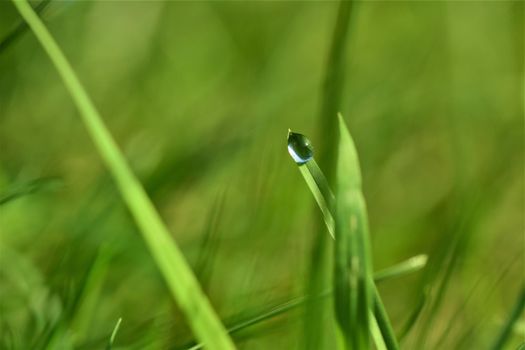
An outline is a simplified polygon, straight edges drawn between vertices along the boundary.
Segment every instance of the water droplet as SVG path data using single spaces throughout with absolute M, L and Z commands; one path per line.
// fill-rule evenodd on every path
M 294 133 L 289 130 L 288 137 L 288 149 L 289 153 L 295 162 L 299 165 L 304 164 L 313 158 L 314 151 L 310 141 L 307 137 L 301 134 Z

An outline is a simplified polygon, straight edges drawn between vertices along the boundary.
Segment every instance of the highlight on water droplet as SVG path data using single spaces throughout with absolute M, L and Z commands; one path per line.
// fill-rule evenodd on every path
M 290 129 L 288 132 L 288 151 L 291 156 L 295 162 L 299 165 L 305 164 L 311 159 L 313 158 L 314 150 L 312 145 L 310 141 L 307 137 L 303 135 L 298 133 L 293 133 Z

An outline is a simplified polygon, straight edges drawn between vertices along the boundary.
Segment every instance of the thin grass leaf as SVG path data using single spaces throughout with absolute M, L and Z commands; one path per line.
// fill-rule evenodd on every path
M 387 350 L 387 347 L 383 338 L 380 327 L 379 326 L 375 317 L 374 316 L 372 311 L 370 311 L 370 331 L 375 344 L 376 350 Z
M 26 0 L 13 0 L 13 3 L 28 24 L 55 66 L 79 111 L 83 121 L 99 153 L 113 177 L 127 206 L 135 220 L 152 255 L 163 275 L 174 298 L 177 302 L 197 337 L 211 349 L 235 349 L 234 345 L 207 298 L 204 294 L 183 255 L 174 241 L 139 181 L 132 172 L 125 159 L 104 123 L 101 117 L 69 63 L 52 36 Z
M 117 321 L 115 326 L 112 332 L 106 348 L 106 350 L 112 350 L 113 345 L 116 337 L 116 335 L 120 327 L 122 320 L 122 318 L 119 318 Z
M 333 297 L 333 289 L 330 289 L 320 294 L 312 297 L 305 296 L 295 298 L 262 312 L 257 315 L 228 327 L 228 332 L 232 335 L 242 330 L 268 320 L 272 318 L 285 313 L 291 310 L 305 305 L 309 303 Z M 388 279 L 399 277 L 418 271 L 420 269 L 408 269 L 404 268 L 412 261 L 422 255 L 418 255 L 400 263 L 387 268 L 374 274 L 374 282 L 379 283 L 388 280 L 382 276 L 388 271 L 392 271 L 388 273 Z M 385 343 L 379 326 L 373 313 L 370 317 L 372 322 L 371 329 L 372 336 L 376 345 L 377 349 L 388 349 Z M 191 346 L 186 346 L 185 349 L 190 350 L 201 349 L 203 344 L 199 343 Z
M 22 21 L 16 25 L 0 42 L 0 55 L 4 51 L 22 35 L 24 34 L 29 27 L 25 21 Z M 34 11 L 41 17 L 46 8 L 49 4 L 51 0 L 42 0 L 39 4 L 35 6 Z
M 376 286 L 372 280 L 371 283 L 373 289 L 374 301 L 373 299 L 374 314 L 376 318 L 377 323 L 383 337 L 385 344 L 389 350 L 394 349 L 399 349 L 398 341 L 397 340 L 394 331 L 383 303 Z
M 326 178 L 313 157 L 313 148 L 310 142 L 303 134 L 293 133 L 290 129 L 288 132 L 288 149 L 289 153 L 296 163 L 299 169 L 323 214 L 326 226 L 332 238 L 335 238 L 334 234 L 335 224 L 332 213 L 334 209 L 335 202 L 335 198 L 328 186 L 328 182 Z
M 199 246 L 199 253 L 194 266 L 195 275 L 199 280 L 204 291 L 208 290 L 213 268 L 215 265 L 220 240 L 218 236 L 219 223 L 226 196 L 226 192 L 223 192 L 216 200 L 208 216 L 204 234 Z
M 483 300 L 491 300 L 494 298 L 494 294 L 498 289 L 502 282 L 512 270 L 513 266 L 516 264 L 520 264 L 522 260 L 522 255 L 519 251 L 515 256 L 509 259 L 505 267 L 491 284 L 490 287 L 485 289 L 486 291 L 481 298 Z M 460 318 L 470 299 L 476 294 L 480 293 L 479 288 L 482 282 L 485 278 L 485 276 L 480 276 L 478 280 L 469 291 L 464 301 L 447 322 L 450 326 L 438 337 L 441 338 L 445 337 L 449 339 L 449 327 L 451 328 L 460 321 Z M 489 313 L 484 313 L 484 315 L 477 319 L 477 321 L 465 330 L 461 336 L 451 348 L 458 349 L 466 348 L 468 343 L 472 341 L 473 337 L 472 335 L 481 333 L 484 326 L 484 324 L 489 317 Z M 436 345 L 438 348 L 441 344 L 440 340 Z
M 110 261 L 111 254 L 108 246 L 102 246 L 91 260 L 84 274 L 77 283 L 72 283 L 69 297 L 65 298 L 65 306 L 58 321 L 54 324 L 50 324 L 49 331 L 43 339 L 41 345 L 34 347 L 49 350 L 56 349 L 65 338 L 72 346 L 84 340 L 93 316 L 94 306 L 98 300 L 103 281 L 105 278 Z
M 382 281 L 412 273 L 420 270 L 426 266 L 428 259 L 428 255 L 422 254 L 413 257 L 407 260 L 393 266 L 384 269 L 374 273 L 374 279 L 376 283 Z
M 58 177 L 43 177 L 22 184 L 13 186 L 4 191 L 4 193 L 0 194 L 0 206 L 8 203 L 21 197 L 33 194 L 44 190 L 51 189 L 55 189 L 63 185 L 63 180 Z
M 99 299 L 104 281 L 110 265 L 112 254 L 111 250 L 108 245 L 103 245 L 98 251 L 94 260 L 82 283 L 75 309 L 70 318 L 69 327 L 74 332 L 74 344 L 82 343 L 86 337 L 91 323 L 94 318 L 95 307 Z
M 228 332 L 233 335 L 247 328 L 258 324 L 283 314 L 289 311 L 304 305 L 308 303 L 312 299 L 321 299 L 330 296 L 331 292 L 326 292 L 322 294 L 313 298 L 302 297 L 298 297 L 278 305 L 272 307 L 268 310 L 261 312 L 257 315 L 249 318 L 245 320 L 239 322 L 229 327 L 228 328 Z M 201 343 L 185 348 L 188 350 L 196 350 L 201 349 L 205 346 Z
M 414 309 L 410 314 L 398 335 L 399 342 L 402 342 L 407 336 L 414 327 L 418 319 L 421 314 L 423 309 L 426 304 L 428 297 L 428 289 L 425 289 L 422 294 L 417 303 Z
M 327 184 L 334 181 L 336 155 L 336 140 L 333 136 L 337 130 L 337 123 L 333 117 L 341 108 L 345 76 L 344 71 L 346 63 L 346 55 L 350 30 L 351 19 L 356 2 L 352 0 L 341 0 L 338 5 L 335 25 L 332 33 L 330 50 L 326 61 L 322 92 L 320 113 L 317 121 L 320 132 L 320 153 L 318 159 L 321 165 L 325 170 L 328 180 Z M 330 262 L 328 237 L 322 233 L 323 227 L 321 220 L 316 220 L 315 234 L 309 258 L 310 262 L 306 285 L 306 293 L 312 295 L 317 294 L 331 284 L 329 269 Z M 323 347 L 332 346 L 325 337 L 327 327 L 325 320 L 330 309 L 323 305 L 309 304 L 306 308 L 301 346 L 306 349 L 317 350 Z M 327 217 L 325 212 L 323 216 L 326 224 Z
M 500 332 L 496 338 L 491 348 L 493 350 L 498 350 L 503 349 L 509 338 L 511 334 L 513 328 L 515 324 L 519 318 L 522 314 L 525 307 L 525 285 L 522 286 L 519 294 L 516 300 L 515 304 L 506 321 Z

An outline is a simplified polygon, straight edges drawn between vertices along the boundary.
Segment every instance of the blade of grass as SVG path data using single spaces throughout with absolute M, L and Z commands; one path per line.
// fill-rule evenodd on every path
M 376 319 L 371 311 L 370 312 L 370 331 L 375 344 L 376 350 L 387 350 L 387 347 L 383 338 L 380 327 L 379 326 Z
M 122 320 L 122 318 L 119 318 L 116 323 L 114 328 L 112 332 L 106 348 L 106 350 L 112 350 L 113 345 L 116 337 L 116 335 L 120 327 Z
M 518 252 L 514 257 L 510 258 L 505 265 L 505 267 L 489 287 L 485 289 L 486 291 L 480 298 L 483 300 L 492 300 L 503 280 L 507 278 L 508 274 L 512 271 L 513 265 L 522 263 L 522 253 Z M 478 334 L 483 331 L 485 323 L 491 314 L 483 313 L 483 315 L 477 318 L 476 322 L 466 329 L 456 342 L 451 348 L 458 349 L 466 348 L 468 343 L 473 339 L 472 334 Z M 465 300 L 448 321 L 448 325 L 456 325 L 459 321 L 460 317 L 465 313 L 465 309 L 471 298 L 475 295 L 479 295 L 482 293 L 479 289 L 481 283 L 485 278 L 485 276 L 480 276 L 477 282 L 474 283 Z M 448 329 L 445 329 L 443 333 L 439 336 L 450 338 Z M 441 342 L 437 342 L 436 347 L 439 347 Z
M 410 314 L 398 335 L 399 342 L 403 341 L 413 328 L 422 312 L 423 309 L 427 301 L 428 295 L 428 289 L 425 289 L 421 295 L 419 299 L 415 308 Z
M 398 341 L 397 340 L 392 326 L 389 320 L 388 315 L 385 308 L 379 293 L 373 281 L 370 281 L 373 289 L 372 291 L 374 298 L 373 303 L 374 311 L 374 315 L 376 315 L 376 320 L 379 328 L 383 337 L 385 344 L 389 350 L 395 349 L 399 349 Z
M 336 135 L 337 124 L 333 117 L 340 110 L 345 76 L 344 72 L 346 52 L 349 33 L 350 21 L 355 3 L 351 0 L 341 0 L 338 6 L 336 23 L 333 31 L 330 50 L 328 54 L 322 91 L 321 106 L 318 122 L 321 141 L 319 159 L 321 166 L 325 169 L 328 180 L 327 184 L 333 183 L 335 171 L 335 161 L 336 139 L 332 136 Z M 329 238 L 324 234 L 323 222 L 317 220 L 315 229 L 316 233 L 311 246 L 309 271 L 307 276 L 306 293 L 310 295 L 316 295 L 330 284 L 329 266 L 331 257 L 328 253 Z M 325 320 L 328 312 L 323 305 L 310 304 L 306 307 L 302 340 L 302 348 L 315 350 L 332 345 L 325 342 L 326 326 Z M 328 216 L 324 216 L 325 222 Z
M 291 310 L 306 304 L 308 298 L 304 297 L 298 297 L 273 307 L 268 310 L 261 312 L 260 314 L 237 323 L 228 328 L 228 332 L 233 335 L 249 327 L 278 316 Z M 198 343 L 186 349 L 193 350 L 201 349 L 205 346 L 201 343 Z M 329 292 L 323 294 L 314 298 L 317 299 L 324 298 L 329 296 Z
M 334 259 L 335 263 L 334 282 L 335 313 L 339 328 L 348 349 L 370 349 L 370 329 L 369 311 L 372 307 L 372 272 L 368 234 L 368 224 L 364 199 L 361 189 L 361 177 L 357 153 L 352 140 L 341 117 L 339 115 L 339 137 L 337 171 L 336 218 Z
M 69 323 L 69 327 L 73 332 L 74 345 L 80 343 L 85 339 L 91 323 L 93 319 L 93 314 L 101 292 L 111 261 L 112 252 L 108 245 L 104 245 L 99 248 L 96 256 L 82 284 L 82 289 L 73 314 Z
M 376 283 L 380 281 L 388 280 L 389 279 L 414 272 L 419 270 L 426 266 L 428 260 L 428 256 L 424 254 L 420 254 L 400 263 L 390 267 L 384 269 L 374 273 L 374 279 Z
M 44 178 L 39 178 L 20 185 L 9 188 L 4 193 L 0 194 L 0 206 L 4 205 L 8 203 L 21 197 L 36 193 L 43 190 L 50 189 L 55 189 L 62 186 L 63 180 L 58 177 L 42 177 Z
M 380 296 L 373 287 L 372 292 L 373 296 L 372 301 L 374 304 L 374 317 L 377 318 L 377 324 L 380 326 L 382 335 L 388 349 L 398 349 L 398 345 L 387 315 L 382 304 Z M 318 205 L 326 205 L 326 207 L 320 209 L 324 213 L 332 213 L 332 218 L 334 217 L 333 212 L 336 209 L 328 207 L 327 203 L 332 202 L 333 195 L 329 188 L 325 177 L 318 175 L 323 173 L 319 170 L 319 173 L 314 172 L 310 172 L 305 179 L 310 187 L 315 187 L 314 185 L 320 183 L 325 183 L 322 188 L 328 188 L 329 193 L 323 201 L 318 200 Z M 318 193 L 326 192 L 327 191 L 320 188 L 316 189 L 314 188 L 314 196 Z M 325 223 L 328 225 L 335 220 L 329 218 L 325 218 Z M 308 167 L 303 167 L 305 163 L 300 163 L 299 167 L 306 170 L 311 169 Z M 306 164 L 315 162 L 315 158 L 313 157 L 307 161 Z M 328 231 L 335 232 L 334 227 L 328 226 Z M 315 180 L 310 180 L 315 176 Z M 318 168 L 316 164 L 314 168 Z M 341 123 L 344 123 L 341 118 Z M 306 172 L 300 171 L 304 174 Z
M 195 266 L 194 270 L 196 276 L 200 282 L 204 291 L 208 290 L 210 280 L 215 263 L 219 246 L 219 239 L 218 234 L 220 217 L 223 209 L 226 196 L 226 192 L 224 192 L 218 197 L 210 211 L 201 243 L 200 244 L 199 253 L 194 266 Z
M 13 43 L 22 35 L 23 35 L 28 28 L 27 22 L 23 21 L 15 26 L 0 42 L 0 54 L 5 50 Z M 51 0 L 42 0 L 33 10 L 40 16 L 42 16 L 43 12 L 49 4 Z
M 312 297 L 305 296 L 298 297 L 264 311 L 257 315 L 228 327 L 228 332 L 232 335 L 248 327 L 253 326 L 294 309 L 305 305 L 313 301 L 329 298 L 333 297 L 333 290 L 331 289 Z M 374 274 L 374 282 L 379 283 L 388 280 L 382 276 L 389 271 L 387 279 L 391 279 L 404 276 L 417 271 L 424 267 L 423 265 L 409 269 L 404 268 L 421 255 L 418 255 L 400 263 L 387 268 Z M 388 349 L 385 344 L 378 323 L 372 313 L 372 335 L 378 349 Z M 204 345 L 200 343 L 194 345 L 184 347 L 187 349 L 200 349 Z
M 525 307 L 525 284 L 521 289 L 514 306 L 508 317 L 506 322 L 499 333 L 490 349 L 497 350 L 503 349 L 509 338 L 512 331 L 514 325 L 522 314 Z
M 28 24 L 55 66 L 79 111 L 83 121 L 99 153 L 113 177 L 127 206 L 138 225 L 152 255 L 164 277 L 174 298 L 185 315 L 193 331 L 199 339 L 211 349 L 234 349 L 233 343 L 194 276 L 183 255 L 174 241 L 139 181 L 132 172 L 113 138 L 104 124 L 100 115 L 59 47 L 47 29 L 26 0 L 13 0 L 13 3 Z

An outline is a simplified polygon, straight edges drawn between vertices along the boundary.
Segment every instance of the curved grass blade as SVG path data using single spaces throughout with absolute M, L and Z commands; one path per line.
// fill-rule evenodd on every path
M 125 159 L 104 123 L 99 113 L 61 50 L 47 29 L 26 0 L 13 0 L 13 3 L 31 29 L 55 66 L 79 111 L 85 125 L 99 153 L 113 177 L 127 206 L 135 220 L 145 240 L 152 255 L 163 275 L 174 298 L 177 302 L 197 337 L 210 349 L 235 349 L 233 343 L 212 307 L 182 254 L 140 183 L 127 164 Z

